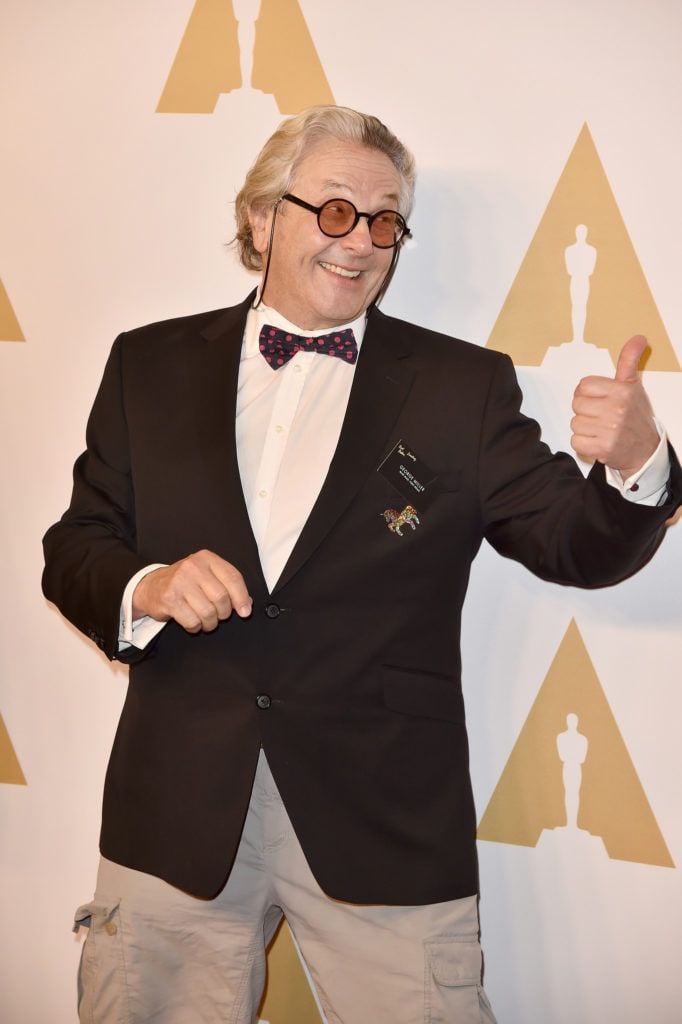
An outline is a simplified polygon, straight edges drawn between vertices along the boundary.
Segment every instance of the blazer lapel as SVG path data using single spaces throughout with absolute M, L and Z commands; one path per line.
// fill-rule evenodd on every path
M 369 316 L 339 441 L 326 478 L 319 495 L 279 579 L 273 589 L 273 594 L 287 584 L 313 553 L 343 513 L 367 477 L 378 465 L 389 433 L 411 388 L 414 373 L 409 360 L 410 348 L 406 338 L 395 334 L 394 321 L 390 321 L 374 308 Z
M 188 367 L 188 376 L 192 382 L 193 398 L 198 435 L 197 456 L 203 470 L 202 495 L 208 495 L 207 505 L 218 532 L 224 539 L 221 549 L 249 581 L 258 580 L 263 591 L 267 592 L 256 542 L 252 530 L 243 492 L 237 455 L 235 423 L 237 390 L 241 350 L 246 319 L 255 291 L 240 305 L 226 310 L 201 331 L 203 350 L 199 353 L 194 346 Z M 224 515 L 224 522 L 215 523 L 216 515 Z

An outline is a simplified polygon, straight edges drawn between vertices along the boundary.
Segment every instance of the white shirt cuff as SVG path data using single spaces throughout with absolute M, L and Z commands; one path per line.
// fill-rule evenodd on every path
M 653 506 L 658 505 L 665 493 L 671 469 L 667 445 L 667 436 L 662 426 L 655 419 L 654 422 L 660 438 L 658 447 L 638 472 L 623 480 L 621 472 L 605 466 L 607 483 L 619 490 L 626 500 L 644 505 Z
M 118 642 L 118 650 L 121 651 L 133 646 L 140 650 L 144 649 L 166 624 L 147 616 L 134 620 L 132 610 L 134 590 L 139 582 L 149 573 L 159 568 L 165 567 L 166 563 L 156 563 L 146 566 L 137 572 L 129 581 L 124 591 L 121 603 Z

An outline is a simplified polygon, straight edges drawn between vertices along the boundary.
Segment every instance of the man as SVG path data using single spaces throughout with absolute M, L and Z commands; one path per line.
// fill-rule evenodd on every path
M 262 989 L 265 947 L 284 911 L 301 948 L 330 1022 L 494 1021 L 481 985 L 474 816 L 460 680 L 459 621 L 471 563 L 483 538 L 545 579 L 590 586 L 610 583 L 635 571 L 654 551 L 682 494 L 680 466 L 660 438 L 636 372 L 645 341 L 632 338 L 621 354 L 615 381 L 590 377 L 575 392 L 574 447 L 597 462 L 586 483 L 570 456 L 550 454 L 533 423 L 519 413 L 520 394 L 508 358 L 386 317 L 375 308 L 406 234 L 414 186 L 413 158 L 380 121 L 340 107 L 314 108 L 286 121 L 263 148 L 237 200 L 238 239 L 244 264 L 263 271 L 259 293 L 234 308 L 144 327 L 116 340 L 89 423 L 87 450 L 76 464 L 72 506 L 46 536 L 45 594 L 110 656 L 131 662 L 130 686 L 106 777 L 98 890 L 76 919 L 90 925 L 81 968 L 81 1019 L 180 1022 L 253 1021 Z

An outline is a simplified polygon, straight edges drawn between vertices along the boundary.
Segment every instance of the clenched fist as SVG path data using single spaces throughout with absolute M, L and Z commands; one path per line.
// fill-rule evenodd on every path
M 169 566 L 153 570 L 138 583 L 133 595 L 133 619 L 147 615 L 158 621 L 174 620 L 190 633 L 209 632 L 215 629 L 220 621 L 229 618 L 234 610 L 240 617 L 249 617 L 252 609 L 252 601 L 241 573 L 230 563 L 211 551 L 201 550 Z

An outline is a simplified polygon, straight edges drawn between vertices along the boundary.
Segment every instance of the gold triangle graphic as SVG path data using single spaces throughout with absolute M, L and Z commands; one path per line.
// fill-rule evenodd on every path
M 268 952 L 268 979 L 263 1001 L 257 1016 L 271 1024 L 323 1024 L 287 923 L 283 921 Z
M 517 365 L 540 366 L 549 347 L 572 340 L 571 283 L 566 264 L 566 250 L 576 242 L 576 230 L 581 225 L 586 228 L 587 242 L 596 252 L 596 263 L 590 277 L 584 331 L 584 341 L 608 349 L 615 365 L 621 347 L 632 334 L 645 334 L 652 346 L 646 368 L 650 370 L 679 371 L 680 365 L 646 280 L 589 130 L 584 124 L 494 326 L 487 344 L 510 355 Z
M 0 341 L 16 341 L 23 342 L 25 339 L 22 331 L 13 309 L 7 293 L 0 279 Z
M 231 4 L 226 0 L 196 0 L 195 4 L 157 107 L 157 112 L 188 113 L 212 113 L 219 96 L 241 86 L 240 62 L 237 35 L 237 23 Z
M 196 0 L 177 53 L 157 107 L 158 113 L 212 113 L 220 95 L 245 86 L 274 95 L 281 113 L 294 113 L 309 105 L 334 103 L 334 98 L 297 0 L 263 0 L 259 3 L 246 0 Z M 256 15 L 251 82 L 242 82 L 239 27 L 252 25 Z M 243 39 L 252 38 L 247 31 Z M 250 66 L 250 55 L 244 66 Z
M 668 867 L 675 867 L 576 624 L 572 621 L 564 637 L 500 778 L 479 825 L 478 839 L 535 847 L 544 829 L 564 828 L 567 823 L 562 764 L 558 752 L 557 737 L 566 730 L 567 716 L 577 716 L 580 732 L 587 741 L 587 755 L 582 766 L 577 828 L 601 838 L 610 858 Z
M 281 114 L 295 113 L 308 106 L 320 104 L 334 104 L 335 100 L 297 0 L 262 0 L 261 13 L 258 21 L 254 54 L 253 87 L 274 94 Z
M 22 785 L 26 785 L 26 780 L 20 765 L 2 716 L 0 713 L 0 783 Z

